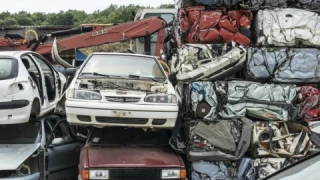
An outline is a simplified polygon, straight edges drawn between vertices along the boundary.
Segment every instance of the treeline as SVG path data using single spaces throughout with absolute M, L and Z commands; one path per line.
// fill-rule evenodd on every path
M 17 13 L 4 12 L 0 13 L 0 26 L 19 25 L 23 26 L 46 25 L 77 25 L 91 23 L 107 24 L 112 23 L 121 23 L 125 22 L 132 21 L 138 9 L 149 8 L 155 8 L 153 7 L 146 7 L 132 4 L 127 6 L 122 5 L 122 6 L 111 4 L 109 7 L 101 11 L 99 10 L 94 12 L 90 14 L 83 11 L 74 10 L 62 11 L 58 13 L 43 13 L 41 12 L 29 13 L 25 11 L 21 11 Z M 164 4 L 156 8 L 174 8 L 174 4 Z

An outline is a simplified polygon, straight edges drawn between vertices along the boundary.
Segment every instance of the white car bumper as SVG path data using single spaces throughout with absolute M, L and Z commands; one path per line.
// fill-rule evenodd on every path
M 178 114 L 178 105 L 154 105 L 146 104 L 142 105 L 140 104 L 118 103 L 105 103 L 82 101 L 78 101 L 66 100 L 66 107 L 67 121 L 71 124 L 91 125 L 102 126 L 115 126 L 138 127 L 145 127 L 166 128 L 170 129 L 174 127 Z
M 28 122 L 30 117 L 32 105 L 32 102 L 30 102 L 27 100 L 16 100 L 18 101 L 0 102 L 0 124 L 15 124 Z

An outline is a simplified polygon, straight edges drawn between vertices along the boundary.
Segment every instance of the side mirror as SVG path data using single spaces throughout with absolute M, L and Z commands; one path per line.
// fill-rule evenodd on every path
M 65 75 L 66 74 L 68 76 L 74 76 L 77 71 L 77 68 L 67 68 L 66 71 Z
M 54 145 L 58 145 L 63 143 L 65 141 L 61 138 L 57 138 L 53 139 L 53 140 L 51 144 Z

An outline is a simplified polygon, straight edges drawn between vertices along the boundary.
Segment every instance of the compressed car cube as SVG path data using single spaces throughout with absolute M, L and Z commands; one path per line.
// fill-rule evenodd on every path
M 229 81 L 227 87 L 228 85 L 228 91 L 226 95 L 228 100 L 228 102 L 223 108 L 219 115 L 224 118 L 231 118 L 248 116 L 253 117 L 257 119 L 261 119 L 275 121 L 284 121 L 295 120 L 297 115 L 297 109 L 293 107 L 292 103 L 296 96 L 296 85 L 284 84 L 265 84 L 249 81 Z
M 269 81 L 281 83 L 294 83 L 296 84 L 310 82 L 320 82 L 320 73 L 319 69 L 320 59 L 320 50 L 315 48 L 248 48 L 247 76 L 247 79 L 256 81 L 265 82 Z
M 306 155 L 310 149 L 311 145 L 310 136 L 310 132 L 308 128 L 299 124 L 297 124 L 286 122 L 254 122 L 253 128 L 252 139 L 252 145 L 251 149 L 254 157 L 266 157 L 270 156 L 279 157 L 293 157 L 298 158 L 306 156 Z
M 249 147 L 251 134 L 252 121 L 246 118 L 239 119 L 227 120 L 207 121 L 203 121 L 195 120 L 189 121 L 189 138 L 187 147 L 188 153 L 188 159 L 191 161 L 205 160 L 210 161 L 233 160 L 237 160 L 242 157 Z
M 256 27 L 257 41 L 257 45 L 260 46 L 270 45 L 275 46 L 285 46 L 289 47 L 298 46 L 320 47 L 320 19 L 317 13 L 305 10 L 293 8 L 287 8 L 285 9 L 277 9 L 273 10 L 269 9 L 261 10 L 257 13 L 255 25 Z
M 250 38 L 251 36 L 250 26 L 253 19 L 253 15 L 251 11 L 247 10 L 233 10 L 228 12 L 220 10 L 206 10 L 204 6 L 194 6 L 180 9 L 179 14 L 179 22 L 181 38 L 181 43 L 218 43 L 225 42 L 227 43 L 233 41 L 243 45 L 249 45 L 251 42 Z

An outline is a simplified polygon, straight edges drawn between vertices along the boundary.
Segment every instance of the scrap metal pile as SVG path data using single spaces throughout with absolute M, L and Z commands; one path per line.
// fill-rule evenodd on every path
M 173 23 L 171 49 L 165 49 L 166 57 L 172 57 L 170 63 L 173 74 L 172 78 L 176 83 L 176 91 L 180 94 L 183 114 L 175 129 L 169 145 L 178 152 L 186 154 L 189 162 L 192 180 L 233 179 L 262 179 L 320 150 L 320 89 L 318 85 L 320 81 L 320 0 L 301 0 L 295 1 L 283 0 L 267 1 L 247 0 L 243 1 L 235 0 L 228 1 L 208 0 L 175 0 L 177 18 Z

